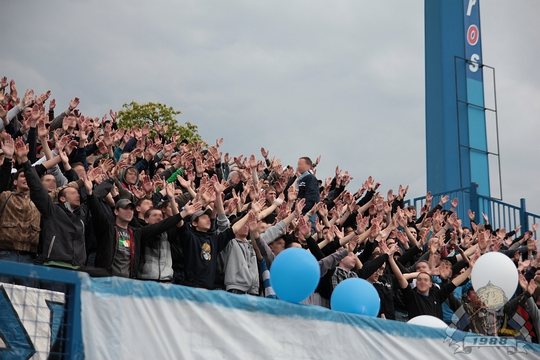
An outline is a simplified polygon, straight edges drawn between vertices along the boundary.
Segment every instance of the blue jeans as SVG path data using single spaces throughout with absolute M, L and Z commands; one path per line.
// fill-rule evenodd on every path
M 34 262 L 34 256 L 30 253 L 21 252 L 17 251 L 9 250 L 0 250 L 0 260 L 15 261 L 13 262 L 28 263 L 33 264 Z
M 30 253 L 21 252 L 13 250 L 0 250 L 0 261 L 3 260 L 30 264 L 34 264 L 34 255 Z M 38 282 L 36 280 L 24 278 L 20 278 L 9 276 L 2 276 L 0 273 L 0 282 L 10 283 L 13 284 L 25 286 L 36 287 Z

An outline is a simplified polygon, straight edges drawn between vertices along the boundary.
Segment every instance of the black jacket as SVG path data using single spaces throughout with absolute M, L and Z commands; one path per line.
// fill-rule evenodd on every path
M 298 181 L 298 198 L 300 199 L 305 198 L 305 206 L 302 212 L 304 214 L 308 212 L 314 205 L 320 201 L 319 183 L 317 179 L 314 175 L 310 173 L 303 177 Z
M 107 272 L 112 273 L 112 266 L 118 245 L 118 241 L 115 228 L 115 218 L 107 214 L 103 209 L 105 205 L 94 193 L 88 196 L 88 205 L 93 219 L 97 242 L 95 266 L 105 269 Z M 155 236 L 163 232 L 176 225 L 182 219 L 179 213 L 158 223 L 137 228 L 130 225 L 128 227 L 128 231 L 133 233 L 134 243 L 135 241 L 134 257 L 131 261 L 130 272 L 130 277 L 136 277 L 140 262 L 142 258 L 142 247 L 145 241 L 149 241 Z
M 35 169 L 31 165 L 28 160 L 23 166 L 28 186 L 29 186 L 31 199 L 41 213 L 41 246 L 42 252 L 39 257 L 44 261 L 60 261 L 69 263 L 75 266 L 84 266 L 86 262 L 85 235 L 85 215 L 80 208 L 72 212 L 66 208 L 63 204 L 55 204 L 44 187 L 43 187 Z
M 211 289 L 215 288 L 218 255 L 235 236 L 231 227 L 221 233 L 211 232 L 201 232 L 196 230 L 184 221 L 184 225 L 179 229 L 177 242 L 171 244 L 173 254 L 180 252 L 176 248 L 181 246 L 183 256 L 184 272 L 184 277 L 175 276 L 182 285 Z

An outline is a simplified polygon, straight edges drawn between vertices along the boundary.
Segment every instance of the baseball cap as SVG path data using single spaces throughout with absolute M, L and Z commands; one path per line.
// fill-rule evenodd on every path
M 115 209 L 121 208 L 124 209 L 130 207 L 134 210 L 135 209 L 135 205 L 128 199 L 121 199 L 117 201 L 115 205 Z
M 211 209 L 207 209 L 205 210 L 200 210 L 191 215 L 191 220 L 192 222 L 196 220 L 199 217 L 205 214 L 211 217 L 212 211 Z

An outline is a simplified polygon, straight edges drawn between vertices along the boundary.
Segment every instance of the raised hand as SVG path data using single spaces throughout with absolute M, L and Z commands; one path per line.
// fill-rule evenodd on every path
M 474 221 L 475 219 L 475 212 L 470 209 L 468 211 L 468 216 L 470 220 L 470 221 Z
M 403 228 L 407 227 L 407 220 L 405 216 L 404 215 L 403 211 L 399 211 L 402 209 L 399 209 L 397 214 L 395 218 L 397 222 L 397 224 Z
M 253 212 L 254 211 L 258 214 L 263 208 L 265 204 L 265 200 L 264 198 L 257 201 L 253 201 L 251 204 L 251 208 Z
M 448 195 L 444 195 L 442 196 L 441 196 L 439 201 L 439 205 L 442 206 L 447 202 L 449 201 L 449 197 Z
M 145 124 L 141 130 L 142 136 L 144 137 L 148 136 L 148 135 L 150 132 L 150 126 L 147 122 L 147 124 Z
M 114 142 L 114 140 L 112 136 L 111 137 L 111 132 L 107 131 L 105 131 L 103 135 L 103 139 L 102 140 L 105 145 L 105 146 L 109 148 L 113 146 Z
M 394 201 L 395 197 L 393 194 L 393 190 L 391 189 L 389 189 L 387 193 L 387 199 L 388 203 L 392 203 Z
M 409 186 L 404 187 L 401 185 L 399 185 L 398 196 L 400 200 L 403 200 L 405 198 L 409 188 Z
M 255 155 L 251 154 L 248 160 L 247 166 L 251 169 L 256 169 L 258 164 Z
M 267 159 L 269 155 L 269 151 L 263 147 L 261 147 L 260 151 L 262 156 L 263 156 L 264 159 Z
M 459 202 L 458 198 L 453 198 L 455 199 L 452 199 L 451 203 L 451 207 L 454 209 L 456 209 L 458 206 Z
M 208 152 L 212 157 L 215 163 L 216 163 L 220 162 L 221 158 L 221 154 L 218 149 L 218 148 L 213 146 L 208 148 Z
M 321 159 L 321 155 L 318 155 L 314 163 L 314 167 L 317 167 L 319 164 Z
M 219 182 L 217 177 L 218 176 L 214 175 L 211 180 L 212 180 L 212 184 L 217 196 L 221 196 L 221 195 L 227 187 L 227 183 L 226 185 L 225 181 Z
M 73 140 L 71 141 L 69 141 L 65 147 L 65 150 L 67 154 L 71 154 L 73 150 L 77 147 L 77 141 Z
M 165 186 L 166 194 L 169 199 L 174 199 L 175 193 L 175 188 L 174 183 L 166 183 Z
M 142 141 L 143 135 L 142 129 L 138 128 L 134 128 L 136 129 L 133 129 L 133 134 L 136 139 L 140 141 L 141 139 Z
M 60 156 L 61 160 L 64 164 L 69 164 L 69 158 L 65 151 L 59 151 L 58 155 Z
M 375 238 L 379 235 L 381 231 L 381 227 L 379 223 L 372 223 L 370 230 L 370 236 L 371 238 Z
M 382 239 L 384 240 L 379 241 L 379 245 L 378 245 L 382 253 L 389 255 L 390 255 L 390 250 L 387 245 L 386 240 Z
M 367 216 L 365 217 L 361 215 L 363 214 L 358 214 L 356 218 L 357 230 L 357 232 L 364 232 L 367 227 L 369 223 L 369 217 Z
M 202 205 L 200 202 L 196 202 L 190 201 L 189 203 L 184 206 L 182 213 L 182 217 L 186 217 L 187 216 L 192 215 L 198 211 L 199 211 L 202 209 Z
M 406 234 L 400 231 L 398 231 L 396 235 L 397 240 L 403 245 L 405 246 L 408 242 L 408 238 L 407 238 Z
M 23 98 L 22 103 L 23 106 L 26 107 L 30 106 L 30 105 L 34 99 L 34 91 L 30 89 L 26 91 Z
M 323 217 L 327 217 L 328 215 L 328 210 L 327 205 L 323 202 L 321 202 L 317 209 L 319 214 Z
M 111 109 L 109 110 L 109 114 L 113 122 L 116 122 L 117 114 L 116 112 Z
M 97 146 L 99 151 L 101 154 L 105 154 L 109 152 L 108 148 L 104 141 L 100 140 L 96 142 L 96 146 Z
M 288 193 L 288 199 L 289 201 L 293 201 L 297 199 L 297 196 L 298 192 L 295 186 L 293 185 L 294 186 L 290 186 L 287 193 Z
M 69 103 L 68 111 L 72 111 L 77 108 L 80 102 L 80 99 L 78 97 L 74 97 Z
M 130 189 L 130 190 L 137 199 L 141 199 L 145 197 L 145 192 L 141 189 L 135 186 L 132 186 Z
M 11 80 L 9 86 L 10 84 L 10 95 L 13 100 L 16 101 L 18 97 L 18 92 L 16 86 L 16 84 L 14 80 Z
M 182 176 L 178 175 L 177 176 L 177 181 L 179 182 L 180 186 L 184 188 L 185 189 L 189 189 L 191 186 L 191 181 L 189 181 L 183 178 Z
M 283 204 L 284 202 L 285 197 L 283 193 L 282 193 L 277 197 L 276 197 L 273 203 L 274 204 L 277 206 L 279 206 Z
M 295 207 L 295 213 L 298 218 L 301 215 L 302 211 L 305 206 L 305 199 L 303 198 L 296 202 Z
M 298 220 L 297 228 L 300 236 L 304 239 L 310 234 L 310 226 L 306 221 L 304 217 L 300 217 Z
M 10 159 L 12 159 L 14 154 L 15 148 L 15 143 L 13 139 L 8 133 L 4 132 L 0 134 L 1 136 L 1 148 L 4 153 L 5 158 Z
M 0 93 L 0 119 L 2 119 L 4 120 L 7 114 L 7 111 L 5 106 L 4 108 L 3 101 L 4 97 L 3 94 Z
M 83 177 L 83 179 L 82 179 L 88 195 L 92 195 L 93 187 L 93 182 L 94 178 L 93 178 L 91 173 L 93 169 L 91 170 L 89 170 Z
M 28 161 L 29 146 L 23 141 L 22 137 L 18 137 L 15 143 L 15 149 L 14 153 L 16 157 L 19 164 L 22 164 Z
M 247 221 L 249 228 L 250 232 L 253 233 L 258 232 L 258 222 L 257 215 L 255 212 L 251 211 L 248 213 L 248 217 Z M 251 239 L 254 240 L 256 239 Z
M 530 280 L 527 287 L 527 292 L 532 296 L 533 296 L 537 288 L 537 284 L 535 279 L 534 278 Z
M 38 138 L 43 141 L 47 141 L 49 136 L 49 132 L 46 126 L 47 122 L 47 115 L 43 114 L 37 123 L 37 128 Z
M 40 119 L 41 115 L 41 107 L 37 104 L 35 104 L 32 108 L 30 118 L 31 123 L 31 127 L 35 127 L 38 120 Z
M 142 187 L 143 191 L 147 194 L 149 194 L 153 193 L 154 189 L 154 184 L 148 175 L 144 175 L 142 178 Z M 173 189 L 174 191 L 174 187 L 173 185 Z
M 121 130 L 117 130 L 112 136 L 113 140 L 114 143 L 118 143 L 122 140 L 126 133 L 124 129 L 119 129 Z
M 432 193 L 428 191 L 426 195 L 426 206 L 427 204 L 429 208 L 430 207 L 432 203 L 433 199 L 433 197 Z
M 56 101 L 53 97 L 49 103 L 49 111 L 54 110 L 56 106 Z

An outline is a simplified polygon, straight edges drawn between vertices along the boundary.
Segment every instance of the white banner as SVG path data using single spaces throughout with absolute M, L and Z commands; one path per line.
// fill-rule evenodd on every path
M 449 358 L 476 359 L 527 359 L 540 358 L 540 346 L 532 344 L 521 345 L 520 351 L 515 351 L 515 346 L 510 351 L 499 343 L 488 347 L 489 341 L 476 340 L 476 344 L 466 341 L 467 354 L 463 354 L 463 344 L 459 344 L 467 334 L 453 329 L 438 330 L 392 321 L 339 313 L 321 307 L 290 304 L 283 301 L 231 294 L 220 291 L 209 291 L 184 287 L 116 278 L 103 279 L 83 279 L 82 306 L 82 326 L 85 355 L 87 359 L 301 359 L 319 359 L 330 360 L 343 358 L 382 359 L 388 358 L 403 359 L 445 359 Z

